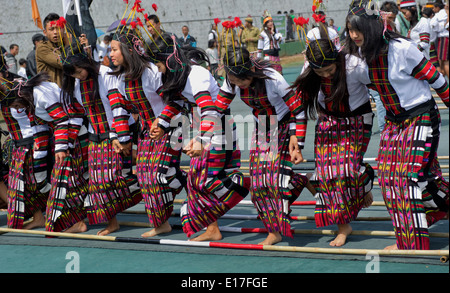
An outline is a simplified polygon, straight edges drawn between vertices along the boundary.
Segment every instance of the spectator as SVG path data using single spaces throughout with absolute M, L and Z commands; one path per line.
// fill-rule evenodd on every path
M 189 47 L 187 46 L 196 47 L 197 43 L 195 38 L 190 35 L 189 34 L 189 29 L 186 25 L 182 27 L 182 32 L 183 36 L 179 38 L 179 44 L 184 47 Z
M 215 79 L 219 79 L 218 72 L 219 57 L 218 53 L 217 42 L 215 39 L 212 39 L 208 41 L 208 49 L 206 49 L 206 53 L 208 57 L 209 61 L 209 64 L 208 69 L 214 77 Z
M 334 25 L 334 19 L 330 18 L 329 21 L 329 27 L 333 28 L 335 31 L 339 33 L 339 29 L 338 27 Z
M 29 53 L 27 57 L 27 74 L 29 77 L 33 77 L 37 74 L 36 57 L 36 47 L 40 44 L 45 40 L 45 35 L 39 33 L 32 36 L 32 42 L 34 46 L 32 50 Z
M 62 64 L 59 57 L 61 53 L 60 49 L 62 45 L 65 46 L 69 44 L 69 41 L 66 34 L 62 34 L 59 27 L 54 22 L 60 18 L 58 14 L 54 13 L 50 13 L 45 17 L 43 22 L 44 28 L 43 32 L 46 38 L 36 49 L 36 56 L 37 72 L 46 71 L 50 77 L 49 81 L 54 82 L 61 88 L 63 75 Z M 61 36 L 63 40 L 61 45 Z
M 253 20 L 250 16 L 246 18 L 245 19 L 244 30 L 243 30 L 241 39 L 243 44 L 245 44 L 246 49 L 251 53 L 257 52 L 257 46 L 259 38 L 260 31 L 258 27 L 253 26 Z
M 213 40 L 211 39 L 218 41 L 219 37 L 217 30 L 217 26 L 216 24 L 212 24 L 211 27 L 211 29 L 208 35 L 208 40 Z
M 18 75 L 24 77 L 22 78 L 28 79 L 27 72 L 26 67 L 27 69 L 27 60 L 23 58 L 22 57 L 19 61 L 19 69 L 17 73 Z
M 293 20 L 294 16 L 294 12 L 291 8 L 289 15 L 286 10 L 286 13 L 285 11 L 286 19 L 286 25 L 287 29 L 286 34 L 286 42 L 294 41 L 294 34 L 295 28 Z
M 112 39 L 111 35 L 105 35 L 102 41 L 98 47 L 99 59 L 102 63 L 103 65 L 108 66 L 110 65 L 110 54 L 111 48 L 110 43 Z
M 9 71 L 15 74 L 17 74 L 18 68 L 17 60 L 15 56 L 17 56 L 19 53 L 19 46 L 16 44 L 11 44 L 10 47 L 10 52 L 5 54 L 5 60 Z

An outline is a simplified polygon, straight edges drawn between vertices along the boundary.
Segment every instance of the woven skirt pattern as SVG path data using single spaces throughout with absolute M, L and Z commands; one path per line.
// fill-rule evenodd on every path
M 183 231 L 189 237 L 216 221 L 237 204 L 248 194 L 248 190 L 244 186 L 244 175 L 239 171 L 240 165 L 240 150 L 218 150 L 210 145 L 206 145 L 201 157 L 191 159 L 191 166 L 188 174 L 187 187 L 188 191 L 187 196 L 187 200 L 182 206 L 180 211 L 182 219 Z
M 292 164 L 289 152 L 289 123 L 285 123 L 278 124 L 278 127 L 268 133 L 265 127 L 257 127 L 253 134 L 250 155 L 250 168 L 252 201 L 257 209 L 259 216 L 268 232 L 278 232 L 285 236 L 293 237 L 290 222 L 290 206 L 298 197 L 308 181 L 305 176 L 295 173 L 292 169 Z
M 83 176 L 86 171 L 84 167 L 82 146 L 78 140 L 77 140 L 73 149 L 70 150 L 70 154 L 66 157 L 62 163 L 54 165 L 51 178 L 51 188 L 47 204 L 45 229 L 48 231 L 57 232 L 63 231 L 86 218 L 86 211 L 84 207 L 84 201 L 88 193 L 88 182 Z
M 22 146 L 20 147 L 13 147 L 11 151 L 11 159 L 9 168 L 8 185 L 8 190 L 7 194 L 8 198 L 8 211 L 7 222 L 9 228 L 22 229 L 24 220 L 30 217 L 36 212 L 40 211 L 44 212 L 46 208 L 48 193 L 42 193 L 40 186 L 42 185 L 46 185 L 46 179 L 42 182 L 37 182 L 34 174 L 37 167 L 34 165 L 33 152 L 30 148 Z
M 132 160 L 131 155 L 127 156 L 115 152 L 109 140 L 105 140 L 101 142 L 91 141 L 89 145 L 89 193 L 85 201 L 88 219 L 90 224 L 96 224 L 106 222 L 112 219 L 119 213 L 139 203 L 142 199 L 136 176 L 132 174 Z
M 186 185 L 186 173 L 180 169 L 181 149 L 177 150 L 171 147 L 171 139 L 175 137 L 176 130 L 173 130 L 157 141 L 153 140 L 147 134 L 139 140 L 138 147 L 136 165 L 136 170 L 139 184 L 144 201 L 146 210 L 150 223 L 154 227 L 158 227 L 167 221 L 170 217 L 173 211 L 173 203 L 177 194 L 179 194 Z
M 365 195 L 373 188 L 374 171 L 369 164 L 362 162 L 369 143 L 372 131 L 373 114 L 369 113 L 360 116 L 345 118 L 341 118 L 325 115 L 321 116 L 316 126 L 315 149 L 315 157 L 316 169 L 311 181 L 317 192 L 315 196 L 316 198 L 315 219 L 317 227 L 322 227 L 334 224 L 346 224 L 355 220 L 364 202 Z
M 449 37 L 440 37 L 442 38 L 437 38 L 437 56 L 439 60 L 449 60 L 448 52 L 449 48 Z
M 448 210 L 448 183 L 443 179 L 437 158 L 437 150 L 439 139 L 440 117 L 436 106 L 431 111 L 410 119 L 400 122 L 387 121 L 385 128 L 381 134 L 381 139 L 378 158 L 378 176 L 381 189 L 388 211 L 392 219 L 397 241 L 397 248 L 402 249 L 420 249 L 425 250 L 429 249 L 429 237 L 428 230 L 429 226 L 443 218 Z

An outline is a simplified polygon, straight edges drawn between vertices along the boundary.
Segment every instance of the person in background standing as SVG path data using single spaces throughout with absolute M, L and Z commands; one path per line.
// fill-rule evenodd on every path
M 335 31 L 339 33 L 339 29 L 338 27 L 334 25 L 334 19 L 330 18 L 329 21 L 329 27 L 333 28 Z
M 27 75 L 31 77 L 35 76 L 37 74 L 36 57 L 36 49 L 38 45 L 42 43 L 45 39 L 45 35 L 39 33 L 32 36 L 32 42 L 34 46 L 27 56 Z
M 26 79 L 28 79 L 27 72 L 26 67 L 27 69 L 27 60 L 26 60 L 23 58 L 22 57 L 19 61 L 19 69 L 17 73 L 20 76 Z
M 206 49 L 206 53 L 207 55 L 209 60 L 208 69 L 217 81 L 218 77 L 219 79 L 218 73 L 219 55 L 218 57 L 217 41 L 214 39 L 210 39 L 208 42 L 208 49 Z
M 197 47 L 197 43 L 196 39 L 189 34 L 189 27 L 185 25 L 185 26 L 182 27 L 182 32 L 183 36 L 179 38 L 179 44 L 182 46 L 186 46 Z
M 103 65 L 108 66 L 109 66 L 110 62 L 110 55 L 111 47 L 110 45 L 112 38 L 110 35 L 105 35 L 102 41 L 98 47 L 99 57 L 99 58 Z
M 250 53 L 254 53 L 257 52 L 258 48 L 257 48 L 259 37 L 260 32 L 259 28 L 253 26 L 253 18 L 249 16 L 249 17 L 245 18 L 244 30 L 242 31 L 241 40 L 243 44 L 245 44 L 246 48 Z
M 10 52 L 5 54 L 5 60 L 9 71 L 15 74 L 17 74 L 18 68 L 18 63 L 16 57 L 19 53 L 19 46 L 16 44 L 11 44 L 10 47 Z
M 291 8 L 289 15 L 287 11 L 285 12 L 286 18 L 286 42 L 295 41 L 294 32 L 295 31 L 293 19 L 294 15 L 293 14 L 294 12 Z

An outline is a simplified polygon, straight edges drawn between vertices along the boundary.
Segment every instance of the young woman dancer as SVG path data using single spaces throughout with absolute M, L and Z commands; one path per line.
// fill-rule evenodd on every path
M 248 194 L 248 189 L 244 185 L 244 175 L 239 171 L 240 163 L 240 151 L 237 147 L 234 122 L 224 115 L 219 115 L 214 102 L 219 92 L 219 88 L 214 78 L 208 70 L 195 63 L 207 60 L 206 54 L 198 49 L 192 48 L 178 48 L 174 38 L 167 36 L 152 47 L 152 51 L 158 61 L 157 66 L 161 69 L 163 82 L 162 96 L 168 105 L 156 120 L 151 131 L 152 135 L 156 138 L 169 128 L 174 116 L 185 109 L 193 108 L 193 116 L 199 110 L 201 115 L 198 135 L 183 150 L 192 158 L 187 180 L 187 200 L 181 209 L 183 230 L 189 237 L 206 227 L 206 232 L 191 240 L 196 241 L 219 240 L 222 236 L 217 221 L 220 217 L 237 204 Z M 232 128 L 232 133 L 225 131 Z M 218 127 L 221 122 L 222 128 Z
M 251 193 L 253 202 L 268 232 L 268 237 L 259 244 L 272 245 L 281 241 L 283 234 L 292 237 L 289 215 L 290 211 L 289 206 L 299 195 L 303 188 L 307 183 L 307 178 L 293 172 L 292 165 L 300 163 L 303 159 L 300 151 L 305 141 L 298 138 L 304 137 L 306 122 L 304 112 L 298 98 L 289 86 L 281 74 L 274 70 L 268 61 L 261 61 L 251 58 L 249 52 L 245 49 L 236 49 L 235 51 L 231 50 L 224 59 L 225 69 L 227 73 L 226 81 L 221 88 L 215 103 L 220 112 L 226 111 L 234 98 L 237 94 L 250 107 L 257 122 L 252 139 L 250 157 Z
M 40 131 L 35 129 L 36 125 L 33 113 L 34 106 L 33 102 L 18 96 L 17 88 L 19 87 L 19 82 L 13 82 L 14 78 L 11 73 L 0 69 L 0 79 L 1 83 L 0 88 L 1 93 L 0 96 L 1 101 L 0 106 L 13 145 L 10 149 L 9 171 L 7 185 L 7 202 L 8 210 L 7 223 L 9 228 L 23 229 L 31 229 L 45 226 L 45 220 L 44 214 L 50 189 L 49 183 L 51 164 L 48 160 L 49 148 L 47 142 L 50 135 L 48 127 L 41 127 Z M 28 223 L 24 226 L 24 220 L 33 217 L 32 221 Z
M 34 102 L 34 114 L 36 121 L 37 127 L 44 127 L 48 125 L 53 134 L 50 138 L 50 144 L 54 145 L 55 160 L 53 166 L 51 176 L 51 187 L 47 204 L 45 226 L 47 231 L 83 232 L 87 230 L 84 220 L 86 217 L 86 212 L 84 208 L 84 200 L 87 194 L 87 182 L 84 176 L 83 158 L 80 143 L 78 139 L 78 130 L 76 134 L 71 126 L 78 124 L 65 109 L 61 102 L 60 95 L 60 89 L 55 83 L 47 82 L 49 76 L 44 73 L 40 73 L 19 87 L 18 92 L 21 97 Z
M 308 113 L 309 119 L 317 119 L 315 135 L 315 157 L 316 169 L 313 176 L 310 180 L 317 192 L 315 196 L 317 201 L 315 212 L 315 219 L 317 227 L 321 227 L 337 224 L 338 228 L 338 236 L 329 244 L 333 246 L 341 246 L 345 244 L 347 237 L 352 231 L 350 223 L 356 219 L 360 210 L 370 205 L 373 199 L 371 192 L 374 172 L 370 165 L 362 161 L 371 137 L 373 116 L 366 84 L 370 84 L 366 63 L 355 55 L 347 55 L 336 48 L 325 32 L 321 32 L 320 40 L 310 41 L 306 50 L 307 65 L 304 71 L 297 79 L 292 86 L 301 98 L 304 111 Z
M 440 133 L 440 115 L 430 90 L 430 86 L 434 88 L 445 104 L 449 106 L 449 91 L 447 81 L 423 55 L 415 44 L 386 29 L 372 7 L 366 7 L 367 3 L 363 0 L 363 5 L 358 5 L 350 10 L 346 23 L 347 38 L 346 47 L 351 54 L 361 54 L 369 66 L 369 75 L 375 89 L 380 95 L 386 111 L 386 126 L 382 132 L 378 158 L 378 176 L 382 193 L 388 210 L 391 215 L 398 243 L 386 249 L 429 249 L 428 227 L 448 214 L 448 183 L 443 178 L 437 158 L 437 150 Z
M 139 184 L 145 203 L 146 209 L 151 225 L 155 228 L 141 235 L 145 237 L 151 237 L 163 233 L 169 233 L 172 229 L 169 220 L 173 210 L 173 201 L 186 184 L 186 175 L 180 168 L 181 148 L 172 148 L 172 141 L 177 141 L 180 134 L 177 127 L 171 128 L 166 135 L 156 140 L 152 139 L 149 131 L 156 117 L 160 115 L 166 105 L 158 93 L 162 87 L 161 74 L 156 66 L 149 62 L 149 57 L 144 53 L 143 42 L 133 31 L 126 29 L 126 33 L 119 33 L 115 35 L 111 44 L 111 58 L 114 65 L 119 68 L 109 74 L 117 77 L 117 81 L 112 108 L 117 132 L 122 132 L 118 127 L 118 120 L 130 105 L 136 108 L 139 113 L 140 129 L 136 162 L 136 168 Z
M 41 176 L 51 171 L 50 180 L 51 184 L 46 205 L 46 218 L 39 217 L 32 222 L 35 227 L 45 225 L 47 230 L 53 231 L 81 232 L 87 230 L 83 220 L 85 216 L 83 204 L 87 182 L 72 181 L 75 167 L 70 163 L 69 136 L 69 117 L 59 101 L 60 88 L 55 84 L 47 81 L 49 77 L 46 73 L 41 73 L 26 81 L 19 81 L 10 94 L 11 100 L 11 106 L 28 115 L 32 126 L 32 142 L 34 149 L 34 156 L 45 162 L 45 170 L 41 170 Z M 27 187 L 22 186 L 24 177 L 19 174 L 12 175 L 11 189 L 15 192 L 23 192 Z M 23 223 L 23 218 L 20 218 L 20 200 L 10 196 L 9 201 L 12 205 L 9 215 L 11 220 L 17 219 L 14 207 L 19 206 L 19 224 Z M 49 152 L 54 154 L 55 158 L 54 162 L 49 163 L 45 160 Z M 24 158 L 13 158 L 15 164 L 23 164 Z M 32 186 L 36 182 L 30 182 Z
M 111 69 L 96 62 L 85 53 L 76 51 L 71 55 L 67 57 L 63 66 L 64 75 L 62 89 L 63 101 L 67 108 L 81 108 L 82 115 L 87 117 L 89 137 L 88 150 L 88 160 L 89 188 L 85 203 L 89 224 L 108 223 L 107 227 L 99 231 L 97 235 L 107 235 L 118 230 L 120 226 L 117 220 L 117 214 L 139 203 L 142 199 L 140 191 L 137 185 L 137 179 L 132 173 L 131 154 L 121 154 L 116 152 L 113 147 L 113 143 L 116 139 L 117 135 L 112 128 L 112 115 L 110 101 L 108 95 L 109 89 L 116 85 L 116 77 L 109 75 Z M 135 122 L 130 115 L 129 120 L 130 125 Z

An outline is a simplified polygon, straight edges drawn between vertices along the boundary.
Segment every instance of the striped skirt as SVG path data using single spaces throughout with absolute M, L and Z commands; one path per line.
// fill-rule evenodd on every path
M 136 176 L 132 174 L 132 155 L 126 156 L 115 152 L 109 139 L 100 142 L 90 141 L 88 154 L 89 170 L 89 193 L 85 200 L 85 206 L 87 211 L 87 215 L 90 224 L 95 224 L 107 222 L 113 218 L 119 213 L 139 203 L 142 199 Z
M 264 60 L 269 60 L 273 68 L 281 74 L 282 74 L 283 69 L 281 64 L 281 60 L 279 56 L 274 56 L 265 54 Z
M 169 219 L 173 210 L 173 202 L 177 194 L 179 194 L 186 185 L 186 173 L 180 169 L 181 149 L 177 150 L 171 147 L 171 139 L 176 137 L 176 130 L 173 130 L 157 141 L 153 140 L 146 134 L 139 140 L 138 145 L 136 164 L 136 168 L 137 176 L 143 199 L 144 199 L 145 207 L 150 223 L 154 227 L 159 227 Z
M 430 62 L 437 68 L 439 68 L 440 67 L 436 49 L 436 44 L 435 42 L 431 42 L 430 45 Z
M 23 226 L 24 219 L 32 217 L 34 213 L 40 211 L 44 212 L 46 208 L 49 188 L 47 188 L 47 178 L 43 178 L 37 179 L 35 174 L 40 173 L 40 169 L 47 169 L 46 160 L 37 163 L 33 158 L 33 151 L 30 146 L 22 146 L 20 147 L 13 147 L 11 153 L 11 159 L 9 167 L 8 184 L 8 211 L 7 222 L 9 228 L 21 229 Z M 43 179 L 42 182 L 38 180 Z
M 253 134 L 250 155 L 250 164 L 251 188 L 252 200 L 263 223 L 268 232 L 277 232 L 287 236 L 292 237 L 290 221 L 290 206 L 298 197 L 306 184 L 308 180 L 305 176 L 295 173 L 292 168 L 291 158 L 289 152 L 289 125 L 288 121 L 278 122 L 278 127 L 268 132 L 265 127 L 259 127 L 258 124 Z M 272 121 L 276 126 L 277 121 Z M 274 115 L 270 119 L 276 119 Z
M 449 186 L 442 176 L 436 152 L 438 147 L 440 132 L 440 115 L 435 103 L 434 108 L 418 116 L 398 122 L 387 120 L 386 126 L 381 134 L 381 139 L 378 158 L 378 176 L 381 189 L 388 211 L 391 216 L 397 241 L 397 248 L 402 249 L 414 249 L 429 250 L 429 239 L 428 228 L 434 223 L 445 217 L 448 210 L 449 198 Z
M 368 113 L 360 116 L 345 118 L 339 118 L 327 115 L 321 115 L 316 126 L 315 149 L 315 158 L 316 170 L 310 181 L 317 191 L 316 196 L 315 220 L 317 228 L 335 224 L 347 224 L 355 220 L 364 203 L 364 197 L 372 188 L 374 176 L 374 172 L 369 164 L 362 162 L 369 143 L 372 131 L 373 113 Z
M 46 217 L 46 221 L 45 226 L 47 231 L 56 232 L 63 231 L 86 218 L 86 211 L 84 207 L 84 201 L 88 193 L 88 181 L 83 177 L 86 172 L 83 160 L 84 158 L 81 143 L 77 140 L 73 148 L 61 164 L 54 164 L 51 179 L 51 188 L 47 204 Z
M 448 61 L 449 59 L 448 53 L 449 47 L 449 37 L 440 37 L 442 38 L 437 38 L 437 48 L 436 46 L 437 51 L 437 55 L 439 60 L 444 60 Z
M 234 123 L 231 119 L 227 121 L 232 127 L 232 135 L 228 141 L 232 141 L 230 149 L 224 142 L 228 140 L 222 135 L 213 136 L 210 143 L 204 146 L 203 152 L 200 157 L 191 159 L 190 169 L 187 178 L 187 199 L 183 204 L 180 211 L 184 233 L 189 237 L 206 227 L 215 222 L 227 212 L 239 203 L 248 193 L 248 184 L 245 184 L 244 175 L 240 172 L 241 158 L 241 151 L 237 148 L 236 127 Z M 225 123 L 225 117 L 221 120 Z

